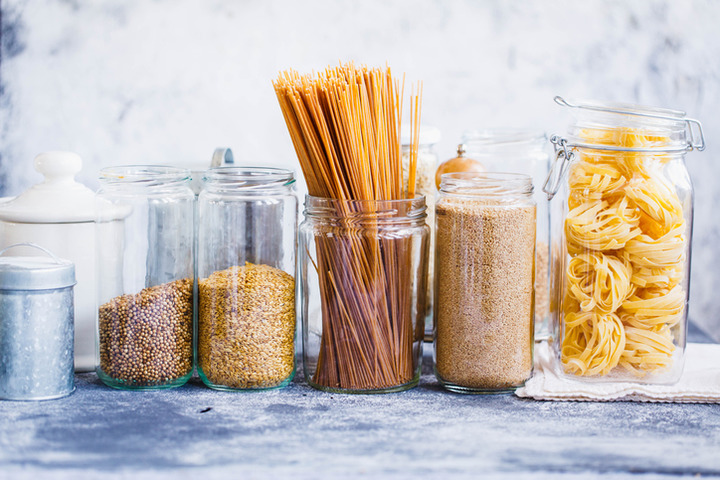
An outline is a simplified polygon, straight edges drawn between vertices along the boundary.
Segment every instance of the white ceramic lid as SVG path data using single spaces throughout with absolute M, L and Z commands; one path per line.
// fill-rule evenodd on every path
M 39 154 L 34 160 L 34 168 L 45 177 L 44 181 L 35 185 L 14 199 L 0 204 L 0 220 L 22 223 L 70 223 L 93 222 L 95 218 L 95 195 L 93 191 L 75 180 L 75 175 L 82 169 L 82 161 L 80 156 L 71 152 L 54 151 Z

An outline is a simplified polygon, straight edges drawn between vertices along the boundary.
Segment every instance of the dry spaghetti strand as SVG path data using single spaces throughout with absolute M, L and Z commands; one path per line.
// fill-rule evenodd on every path
M 338 225 L 319 227 L 315 235 L 318 279 L 322 300 L 322 330 L 317 368 L 312 380 L 315 384 L 331 388 L 355 390 L 377 390 L 402 385 L 411 381 L 417 369 L 412 347 L 417 335 L 413 329 L 413 312 L 410 268 L 404 268 L 411 260 L 411 246 L 409 237 L 383 238 L 378 234 L 381 201 L 413 198 L 416 182 L 410 181 L 406 192 L 403 186 L 400 133 L 403 88 L 402 83 L 393 78 L 390 68 L 369 68 L 348 63 L 327 69 L 315 75 L 302 75 L 292 70 L 281 72 L 273 85 L 311 196 L 340 200 L 335 205 Z M 411 127 L 410 180 L 414 179 L 419 136 L 421 85 L 416 95 L 411 95 Z

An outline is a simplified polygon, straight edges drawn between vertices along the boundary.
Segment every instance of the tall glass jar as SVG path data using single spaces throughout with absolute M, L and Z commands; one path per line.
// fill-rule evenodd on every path
M 628 381 L 648 383 L 672 383 L 679 379 L 684 362 L 692 222 L 692 186 L 684 162 L 684 153 L 695 148 L 702 151 L 704 144 L 700 122 L 686 118 L 683 112 L 631 105 L 590 103 L 570 104 L 557 96 L 556 102 L 572 109 L 575 118 L 565 139 L 555 135 L 556 159 L 544 189 L 552 201 L 552 250 L 555 330 L 553 343 L 559 370 L 572 377 L 596 381 Z
M 543 185 L 549 169 L 552 151 L 545 132 L 531 129 L 487 129 L 466 131 L 462 136 L 462 145 L 465 150 L 464 156 L 480 161 L 488 172 L 508 172 L 529 175 L 534 185 Z M 549 273 L 550 240 L 548 203 L 541 189 L 536 188 L 533 195 L 537 206 L 537 230 L 535 292 L 535 341 L 547 338 L 549 331 L 549 306 L 550 302 Z
M 118 389 L 154 389 L 180 386 L 190 378 L 193 368 L 193 292 L 194 278 L 193 213 L 195 197 L 189 186 L 190 172 L 181 168 L 152 166 L 122 166 L 101 169 L 98 202 L 104 206 L 98 210 L 96 228 L 98 279 L 98 335 L 97 374 L 105 384 Z M 123 215 L 107 216 L 108 211 L 124 211 Z
M 416 193 L 425 196 L 427 217 L 426 221 L 430 229 L 430 245 L 429 252 L 426 312 L 425 321 L 425 342 L 431 342 L 433 333 L 434 257 L 434 248 L 435 200 L 437 193 L 435 182 L 435 176 L 438 165 L 438 157 L 434 147 L 442 139 L 440 130 L 434 127 L 422 124 L 419 129 L 416 171 Z M 406 190 L 408 181 L 411 145 L 411 137 L 409 125 L 404 125 L 401 133 L 403 176 Z
M 305 219 L 299 230 L 299 247 L 300 311 L 303 327 L 303 354 L 305 378 L 313 388 L 342 393 L 381 393 L 405 390 L 416 385 L 420 377 L 425 313 L 429 228 L 426 224 L 425 199 L 421 196 L 406 200 L 363 201 L 357 200 L 338 200 L 306 196 Z
M 199 295 L 197 349 L 198 372 L 203 382 L 211 388 L 223 390 L 256 390 L 280 387 L 288 384 L 295 375 L 295 256 L 297 225 L 297 199 L 294 193 L 295 176 L 291 170 L 259 167 L 210 168 L 204 175 L 204 184 L 198 199 L 198 287 Z
M 490 393 L 511 391 L 523 385 L 530 376 L 533 368 L 534 261 L 535 257 L 536 209 L 531 178 L 523 174 L 497 173 L 450 173 L 443 175 L 436 208 L 436 268 L 435 341 L 434 362 L 436 377 L 446 389 L 460 393 Z

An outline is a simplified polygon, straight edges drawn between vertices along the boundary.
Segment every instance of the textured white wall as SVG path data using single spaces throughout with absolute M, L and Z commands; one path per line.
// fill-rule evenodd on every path
M 239 163 L 296 166 L 296 160 L 270 83 L 279 70 L 291 67 L 304 72 L 346 60 L 375 65 L 389 64 L 394 71 L 424 82 L 423 122 L 439 127 L 445 136 L 438 148 L 441 158 L 451 157 L 462 130 L 486 126 L 536 126 L 551 132 L 564 132 L 565 113 L 551 101 L 554 95 L 642 103 L 684 110 L 704 123 L 708 148 L 687 158 L 696 189 L 696 214 L 690 315 L 720 340 L 720 297 L 713 292 L 720 281 L 718 216 L 713 207 L 720 199 L 720 188 L 716 183 L 720 166 L 714 159 L 720 146 L 720 2 L 696 0 L 676 1 L 522 1 L 418 0 L 389 2 L 381 0 L 270 1 L 108 0 L 97 2 L 74 0 L 2 0 L 2 57 L 0 61 L 0 194 L 17 194 L 39 179 L 30 164 L 36 152 L 66 148 L 80 153 L 86 161 L 81 180 L 93 187 L 100 166 L 125 163 L 205 164 L 215 146 L 232 146 Z

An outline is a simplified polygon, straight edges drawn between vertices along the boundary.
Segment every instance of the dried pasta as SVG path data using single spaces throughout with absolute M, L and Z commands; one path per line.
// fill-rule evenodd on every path
M 569 172 L 568 212 L 565 222 L 565 241 L 569 258 L 566 269 L 562 314 L 561 360 L 567 373 L 585 376 L 601 376 L 623 371 L 637 377 L 671 368 L 675 349 L 673 327 L 679 324 L 685 312 L 686 293 L 682 285 L 686 273 L 683 268 L 687 253 L 687 235 L 682 203 L 674 188 L 663 176 L 662 169 L 670 156 L 638 151 L 608 151 L 581 149 Z M 606 130 L 584 130 L 579 133 L 587 143 L 625 148 L 648 148 L 670 140 L 666 137 L 648 134 L 639 129 L 617 128 Z

